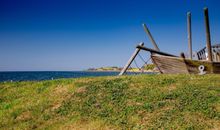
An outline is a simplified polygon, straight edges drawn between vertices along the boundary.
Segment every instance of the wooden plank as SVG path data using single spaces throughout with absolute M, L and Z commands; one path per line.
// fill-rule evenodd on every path
M 147 48 L 143 46 L 138 45 L 136 48 L 143 49 L 141 50 L 149 51 L 149 52 L 163 55 L 168 56 L 177 57 L 177 56 L 164 52 L 159 51 L 149 48 Z
M 143 27 L 146 33 L 149 37 L 155 49 L 155 50 L 160 51 L 160 50 L 153 37 L 146 25 L 147 24 L 143 24 Z
M 151 58 L 152 56 L 153 63 L 157 66 L 161 73 L 170 74 L 199 74 L 200 72 L 198 68 L 201 64 L 202 65 L 206 68 L 203 70 L 207 73 L 205 74 L 211 74 L 213 73 L 220 74 L 220 62 L 212 62 L 205 60 L 197 60 L 185 59 L 177 57 L 164 56 L 160 55 L 152 55 Z
M 220 55 L 217 51 L 217 62 L 220 62 Z
M 168 56 L 154 55 L 150 56 L 152 57 L 153 63 L 157 66 L 161 73 L 166 74 L 184 74 L 188 73 L 188 71 L 185 63 L 184 63 L 182 58 L 172 57 L 174 58 L 172 58 Z

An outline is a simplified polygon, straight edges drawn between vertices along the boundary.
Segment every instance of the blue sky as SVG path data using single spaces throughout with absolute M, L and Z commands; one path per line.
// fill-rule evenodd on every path
M 205 33 L 203 11 L 203 7 L 208 7 L 211 27 L 211 37 L 212 43 L 220 43 L 220 13 L 220 0 L 135 0 L 131 1 L 125 0 L 0 0 L 0 71 L 29 71 L 33 70 L 38 71 L 48 71 L 53 70 L 62 71 L 83 70 L 91 67 L 114 66 L 123 66 L 127 61 L 138 43 L 143 41 L 147 47 L 153 48 L 142 27 L 142 23 L 146 23 L 155 39 L 158 44 L 159 48 L 163 51 L 178 55 L 182 51 L 187 52 L 187 40 L 186 15 L 187 11 L 191 11 L 192 15 L 193 51 L 195 51 L 205 46 Z M 144 51 L 140 54 L 148 60 L 149 54 Z M 140 66 L 144 63 L 139 62 Z

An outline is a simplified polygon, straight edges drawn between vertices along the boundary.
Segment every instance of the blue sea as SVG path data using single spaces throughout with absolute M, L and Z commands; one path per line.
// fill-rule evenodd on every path
M 115 76 L 119 74 L 119 72 L 97 72 L 79 71 L 32 71 L 29 71 L 25 72 L 0 72 L 0 82 L 9 81 L 9 82 L 16 81 L 35 81 L 48 80 L 64 78 L 71 78 L 88 77 L 106 76 Z M 133 73 L 129 72 L 131 73 L 126 73 L 129 74 L 136 74 L 138 73 Z

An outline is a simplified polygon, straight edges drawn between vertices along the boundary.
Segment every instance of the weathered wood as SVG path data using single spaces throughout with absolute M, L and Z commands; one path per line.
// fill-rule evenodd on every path
M 136 49 L 130 58 L 127 63 L 119 74 L 119 76 L 123 75 L 127 70 L 137 55 L 139 53 L 140 49 L 141 48 L 136 48 Z M 143 46 L 145 44 L 143 42 L 139 44 L 139 46 Z
M 213 61 L 217 61 L 217 54 L 214 50 L 212 53 L 213 53 Z
M 149 48 L 147 48 L 143 46 L 137 45 L 139 46 L 135 47 L 143 50 L 148 51 L 152 53 L 161 54 L 161 55 L 170 56 L 177 57 L 177 56 L 167 53 L 159 51 Z
M 205 23 L 206 33 L 206 44 L 208 55 L 208 59 L 209 61 L 213 61 L 212 56 L 211 40 L 210 36 L 210 32 L 209 21 L 208 8 L 204 8 Z
M 165 74 L 170 74 L 185 73 L 183 74 L 188 73 L 187 67 L 186 66 L 184 62 L 183 63 L 183 58 L 179 58 L 175 57 L 171 58 L 170 56 L 154 55 L 151 56 L 153 62 L 157 67 L 160 72 L 160 73 Z M 178 60 L 175 59 L 180 59 Z
M 189 58 L 192 59 L 192 36 L 191 31 L 192 33 L 191 28 L 191 14 L 189 11 L 187 14 L 187 23 L 188 37 L 188 42 L 189 54 Z
M 220 62 L 212 62 L 205 60 L 197 60 L 185 59 L 177 57 L 166 56 L 158 55 L 152 55 L 151 57 L 154 64 L 157 66 L 161 73 L 170 74 L 181 74 L 179 73 L 186 74 L 198 74 L 200 73 L 199 66 L 202 65 L 205 67 L 204 71 L 208 74 L 213 73 L 220 74 Z
M 149 37 L 155 49 L 155 50 L 160 51 L 160 50 L 154 39 L 146 25 L 147 24 L 143 24 L 144 29 L 146 33 Z
M 220 62 L 220 55 L 217 51 L 217 62 Z

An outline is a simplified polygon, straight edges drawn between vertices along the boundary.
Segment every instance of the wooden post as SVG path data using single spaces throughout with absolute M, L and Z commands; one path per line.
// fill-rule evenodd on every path
M 187 23 L 188 37 L 188 42 L 189 54 L 189 58 L 192 59 L 192 40 L 191 27 L 191 14 L 189 11 L 187 14 Z
M 215 62 L 220 62 L 220 55 L 217 51 L 217 61 Z
M 208 12 L 208 8 L 204 8 L 205 21 L 206 35 L 206 44 L 208 55 L 208 61 L 213 61 L 212 56 L 212 54 L 211 41 L 210 34 L 209 19 Z
M 181 52 L 180 55 L 181 58 L 185 59 L 185 56 L 183 52 Z
M 213 52 L 213 61 L 215 61 L 216 63 L 217 59 L 217 53 L 215 52 Z
M 144 29 L 147 34 L 149 37 L 155 49 L 155 50 L 160 51 L 160 50 L 157 45 L 154 39 L 153 38 L 153 37 L 150 32 L 146 25 L 147 24 L 143 24 Z
M 119 76 L 123 75 L 127 70 L 137 55 L 139 53 L 140 49 L 138 48 L 136 48 L 135 52 L 133 54 L 130 58 L 127 63 L 119 74 Z M 145 44 L 142 42 L 138 45 L 142 46 Z

